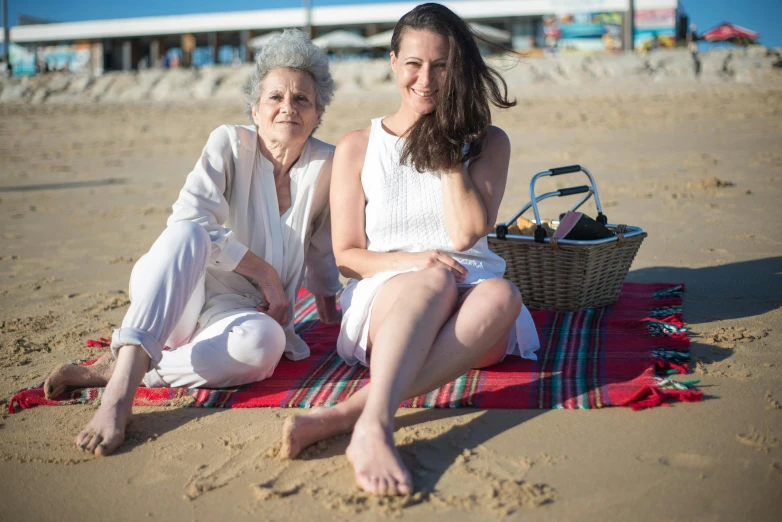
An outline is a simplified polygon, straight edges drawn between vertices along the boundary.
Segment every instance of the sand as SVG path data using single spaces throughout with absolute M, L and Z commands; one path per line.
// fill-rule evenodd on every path
M 293 462 L 275 458 L 283 420 L 299 411 L 274 409 L 218 410 L 135 408 L 125 447 L 109 459 L 87 456 L 75 450 L 71 440 L 96 411 L 92 406 L 40 407 L 0 418 L 0 519 L 73 521 L 134 520 L 371 520 L 400 517 L 411 520 L 672 520 L 693 521 L 777 520 L 782 510 L 782 353 L 782 226 L 782 82 L 748 85 L 680 85 L 672 84 L 515 87 L 520 106 L 495 116 L 513 142 L 510 183 L 499 214 L 507 217 L 526 201 L 530 175 L 547 168 L 580 162 L 594 171 L 609 220 L 642 226 L 649 234 L 628 276 L 631 281 L 686 282 L 685 317 L 691 328 L 694 376 L 707 396 L 705 402 L 637 412 L 622 408 L 593 411 L 497 410 L 401 410 L 397 437 L 404 459 L 415 470 L 416 495 L 378 500 L 357 492 L 344 453 L 347 437 L 321 443 Z M 241 99 L 233 103 L 201 101 L 180 104 L 0 105 L 0 406 L 16 391 L 41 381 L 57 364 L 96 356 L 84 340 L 109 335 L 128 307 L 127 282 L 132 265 L 163 229 L 171 205 L 211 130 L 222 123 L 243 123 Z M 341 90 L 316 135 L 329 143 L 396 107 L 393 93 Z M 543 216 L 555 216 L 563 206 L 546 205 Z M 543 187 L 565 186 L 569 180 L 556 177 Z

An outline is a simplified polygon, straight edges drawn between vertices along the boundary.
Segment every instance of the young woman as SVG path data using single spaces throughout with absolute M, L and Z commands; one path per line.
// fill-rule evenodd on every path
M 338 144 L 334 160 L 331 190 L 333 248 L 342 275 L 352 278 L 341 297 L 344 314 L 337 350 L 348 364 L 361 363 L 370 367 L 371 383 L 341 404 L 287 420 L 283 435 L 283 456 L 294 457 L 307 445 L 338 433 L 354 431 L 346 455 L 354 467 L 358 487 L 379 494 L 411 493 L 413 483 L 393 443 L 393 417 L 401 400 L 431 391 L 473 368 L 490 366 L 512 353 L 533 359 L 539 343 L 532 321 L 515 286 L 502 278 L 506 263 L 489 249 L 485 235 L 492 230 L 505 188 L 511 147 L 505 132 L 491 125 L 490 103 L 501 108 L 512 107 L 504 80 L 484 63 L 467 24 L 445 6 L 425 3 L 409 12 L 398 22 L 392 37 L 391 67 L 396 75 L 402 103 L 395 114 L 373 120 L 370 127 L 349 133 Z

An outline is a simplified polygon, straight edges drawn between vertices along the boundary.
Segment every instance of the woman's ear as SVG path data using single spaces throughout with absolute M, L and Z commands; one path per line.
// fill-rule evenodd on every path
M 392 70 L 396 75 L 397 71 L 396 70 L 397 58 L 393 50 L 390 53 L 390 61 Z
M 255 103 L 251 105 L 251 111 L 252 119 L 256 126 L 258 126 L 258 120 L 257 107 L 258 107 L 257 103 Z

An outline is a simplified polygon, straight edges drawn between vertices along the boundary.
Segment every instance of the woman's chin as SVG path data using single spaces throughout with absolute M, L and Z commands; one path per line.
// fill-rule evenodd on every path
M 428 102 L 421 103 L 412 104 L 411 108 L 417 115 L 422 116 L 433 113 L 435 109 L 435 104 Z
M 293 144 L 304 141 L 309 137 L 309 133 L 304 133 L 305 129 L 301 126 L 295 126 L 295 127 L 279 129 L 275 130 L 268 138 L 275 142 L 282 143 L 288 143 Z

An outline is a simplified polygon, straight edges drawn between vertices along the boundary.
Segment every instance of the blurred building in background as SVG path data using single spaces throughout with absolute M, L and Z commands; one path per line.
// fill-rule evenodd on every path
M 251 60 L 269 34 L 291 27 L 305 28 L 310 21 L 313 39 L 333 55 L 345 60 L 383 55 L 390 45 L 390 32 L 400 17 L 418 2 L 379 3 L 313 7 L 309 13 L 303 8 L 262 10 L 60 23 L 20 16 L 20 25 L 12 28 L 10 53 L 15 75 L 49 71 L 90 71 L 96 74 L 111 70 L 130 70 L 154 67 L 198 67 L 219 64 L 240 64 Z M 478 42 L 487 54 L 497 44 L 538 55 L 554 55 L 565 52 L 613 52 L 628 49 L 629 44 L 636 50 L 672 46 L 686 38 L 687 18 L 678 0 L 464 0 L 444 2 L 470 23 L 483 40 Z M 634 10 L 633 24 L 628 26 L 631 3 Z M 622 36 L 632 34 L 632 43 Z

